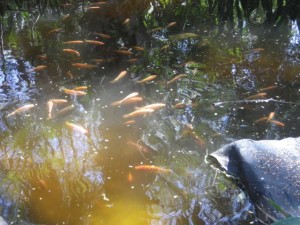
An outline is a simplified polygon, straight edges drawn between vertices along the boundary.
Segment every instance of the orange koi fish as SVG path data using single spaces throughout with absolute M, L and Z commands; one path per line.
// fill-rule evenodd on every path
M 167 29 L 176 25 L 177 23 L 176 22 L 172 22 L 168 24 L 165 28 L 166 29 Z
M 52 119 L 54 119 L 60 116 L 62 116 L 70 112 L 75 109 L 75 106 L 74 105 L 70 105 L 58 111 L 53 115 L 52 116 L 51 118 L 47 118 L 47 120 Z
M 244 99 L 246 100 L 250 100 L 255 99 L 262 98 L 266 97 L 267 93 L 257 93 L 259 94 L 252 95 Z
M 130 97 L 132 98 L 125 99 L 111 103 L 111 106 L 117 106 L 126 105 L 133 104 L 143 101 L 143 98 L 141 97 Z
M 271 112 L 268 117 L 266 122 L 270 122 L 274 117 L 275 116 L 275 112 Z
M 132 55 L 133 53 L 133 52 L 126 50 L 115 50 L 115 52 L 121 55 Z
M 21 113 L 29 110 L 34 107 L 34 104 L 28 104 L 26 105 L 25 105 L 15 110 L 7 115 L 7 117 L 13 116 L 13 115 Z
M 130 118 L 143 115 L 149 114 L 155 111 L 152 109 L 140 109 L 138 110 L 137 110 L 123 116 L 123 118 Z
M 128 95 L 124 98 L 121 100 L 120 101 L 121 103 L 126 100 L 134 97 L 138 96 L 138 92 L 134 92 Z
M 145 83 L 153 80 L 158 76 L 156 75 L 151 75 L 141 80 L 135 82 L 140 84 L 142 83 Z
M 275 85 L 271 85 L 273 86 L 264 87 L 266 88 L 261 88 L 260 91 L 267 91 L 272 90 L 277 88 L 277 86 Z
M 107 34 L 94 32 L 94 34 L 101 37 L 105 39 L 110 39 L 111 37 L 111 36 Z
M 144 48 L 139 46 L 132 46 L 133 49 L 137 51 L 144 51 Z
M 104 45 L 104 43 L 100 41 L 94 40 L 85 40 L 85 43 L 97 45 Z
M 134 169 L 138 170 L 151 172 L 156 173 L 169 173 L 173 171 L 170 169 L 168 169 L 161 167 L 153 165 L 139 165 L 134 167 L 136 168 Z
M 53 101 L 51 102 L 58 104 L 65 103 L 69 102 L 65 99 L 51 99 L 48 101 Z
M 88 69 L 97 68 L 97 65 L 93 65 L 84 63 L 72 63 L 72 67 L 73 66 L 77 68 L 84 69 Z
M 126 62 L 133 63 L 138 61 L 140 59 L 134 58 L 126 60 Z
M 81 40 L 73 40 L 71 41 L 63 42 L 63 44 L 82 44 L 85 42 Z
M 127 17 L 122 24 L 124 25 L 129 23 L 130 21 L 129 17 L 128 19 Z
M 98 10 L 102 8 L 98 6 L 97 6 L 91 6 L 86 9 L 88 10 Z
M 136 108 L 139 109 L 150 109 L 154 110 L 154 111 L 164 107 L 167 105 L 163 103 L 152 103 L 154 104 L 150 104 L 142 107 L 140 108 Z
M 52 118 L 52 110 L 54 105 L 53 101 L 48 100 L 50 101 L 47 102 L 48 112 L 48 118 Z
M 65 122 L 66 126 L 71 129 L 74 130 L 78 131 L 84 134 L 87 134 L 88 133 L 87 129 L 81 126 L 82 125 L 73 124 L 75 123 Z
M 47 66 L 45 65 L 40 65 L 35 67 L 30 71 L 32 71 L 36 72 L 41 71 L 47 68 Z
M 260 118 L 254 121 L 254 123 L 256 123 L 267 122 L 268 118 L 269 117 L 264 117 Z
M 83 91 L 79 91 L 70 89 L 63 89 L 63 90 L 66 94 L 75 95 L 82 96 L 87 94 L 87 93 Z
M 80 53 L 78 51 L 71 49 L 63 49 L 63 52 L 75 55 L 79 57 L 80 57 Z
M 189 76 L 186 74 L 182 74 L 178 75 L 166 83 L 168 84 L 168 85 L 180 79 Z
M 56 28 L 52 30 L 51 30 L 46 34 L 47 36 L 51 34 L 57 33 L 63 30 L 62 28 Z
M 130 125 L 135 124 L 136 121 L 134 120 L 129 120 L 123 123 L 125 125 Z
M 75 87 L 74 90 L 79 91 L 87 90 L 88 87 L 86 86 L 77 86 L 79 87 Z
M 121 73 L 113 80 L 109 82 L 111 83 L 116 83 L 117 82 L 126 76 L 128 73 L 125 69 L 124 71 L 119 72 Z
M 187 107 L 187 104 L 181 102 L 176 104 L 172 107 L 175 109 L 182 109 Z
M 279 121 L 275 120 L 270 120 L 269 122 L 277 126 L 284 127 L 285 125 L 285 124 Z

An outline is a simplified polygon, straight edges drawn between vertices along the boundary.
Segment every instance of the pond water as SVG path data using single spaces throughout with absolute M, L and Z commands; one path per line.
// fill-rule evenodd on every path
M 123 18 L 106 21 L 102 18 L 93 20 L 93 11 L 82 12 L 78 9 L 68 16 L 42 16 L 33 13 L 28 19 L 19 13 L 11 13 L 2 24 L 1 31 L 0 79 L 1 201 L 1 216 L 13 224 L 117 224 L 121 225 L 164 224 L 255 224 L 256 220 L 253 206 L 243 191 L 222 174 L 212 169 L 205 162 L 205 155 L 230 142 L 244 138 L 259 139 L 276 139 L 299 136 L 300 52 L 300 37 L 296 22 L 290 21 L 289 26 L 276 28 L 252 25 L 245 22 L 241 30 L 225 28 L 221 31 L 214 27 L 196 26 L 142 29 L 137 22 L 124 22 Z M 140 116 L 129 114 L 142 107 L 153 103 L 162 103 L 156 107 L 140 111 Z M 123 71 L 127 71 L 125 76 L 112 82 Z M 130 102 L 123 99 L 130 94 L 134 95 Z M 185 74 L 174 81 L 170 81 L 180 74 Z M 146 77 L 154 78 L 149 81 L 142 81 Z M 274 118 L 268 120 L 273 111 Z M 19 108 L 27 105 L 25 111 Z

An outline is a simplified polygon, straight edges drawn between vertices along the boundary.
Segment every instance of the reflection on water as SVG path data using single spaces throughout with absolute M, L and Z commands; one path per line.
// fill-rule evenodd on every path
M 60 17 L 55 23 L 52 19 L 46 23 L 42 20 L 30 29 L 25 26 L 20 30 L 4 32 L 4 47 L 1 57 L 0 88 L 1 120 L 1 177 L 2 215 L 8 222 L 19 223 L 25 221 L 35 224 L 118 224 L 128 225 L 155 224 L 247 224 L 255 221 L 254 208 L 242 191 L 221 174 L 210 169 L 204 162 L 205 155 L 226 143 L 242 138 L 265 139 L 276 139 L 292 136 L 299 136 L 299 62 L 299 36 L 292 22 L 292 32 L 278 33 L 245 26 L 241 34 L 237 33 L 233 36 L 225 33 L 215 39 L 208 35 L 206 40 L 201 40 L 200 36 L 188 32 L 178 36 L 179 30 L 174 33 L 159 30 L 148 36 L 146 41 L 152 43 L 150 47 L 144 44 L 144 37 L 137 35 L 134 46 L 127 36 L 112 26 L 124 26 L 122 21 L 104 28 L 88 27 L 74 15 L 70 21 Z M 155 103 L 165 103 L 164 107 L 133 118 L 128 125 L 125 116 L 143 106 Z M 137 91 L 144 100 L 118 106 L 110 104 Z M 31 110 L 7 116 L 11 112 L 28 103 L 36 105 Z M 49 99 L 66 99 L 66 104 L 54 104 L 51 109 L 52 118 L 49 118 Z M 261 118 L 269 116 L 271 112 L 276 112 L 272 122 L 255 122 Z M 135 168 L 139 165 L 155 165 L 159 173 L 153 172 L 154 168 L 141 170 Z M 80 87 L 87 87 L 82 94 L 70 95 L 66 89 L 73 91 Z M 115 83 L 110 83 L 124 69 L 129 73 Z M 135 82 L 155 74 L 159 75 L 152 81 L 141 83 Z M 260 92 L 263 98 L 273 100 L 260 102 L 255 99 Z M 171 79 L 180 74 L 187 74 L 171 84 Z M 74 49 L 76 53 L 67 54 L 63 49 Z M 75 40 L 83 42 L 68 44 L 62 42 Z M 96 45 L 83 40 L 95 40 Z M 225 102 L 217 106 L 213 106 L 217 102 Z M 81 127 L 72 128 L 70 123 Z M 45 65 L 41 70 L 36 68 Z M 22 40 L 22 45 L 16 40 Z

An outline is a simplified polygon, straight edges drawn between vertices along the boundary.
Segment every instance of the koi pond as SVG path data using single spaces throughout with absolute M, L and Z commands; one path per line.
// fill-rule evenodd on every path
M 100 9 L 92 4 L 84 4 L 76 8 L 66 6 L 62 12 L 47 11 L 42 15 L 34 11 L 30 14 L 11 11 L 1 23 L 0 88 L 0 169 L 1 217 L 10 224 L 72 224 L 103 225 L 224 224 L 257 224 L 254 207 L 246 194 L 227 177 L 206 163 L 205 156 L 230 142 L 244 138 L 258 140 L 300 136 L 300 36 L 296 21 L 289 21 L 287 26 L 282 27 L 260 26 L 244 21 L 241 27 L 213 26 L 209 23 L 181 24 L 169 18 L 162 19 L 159 24 L 141 24 L 136 17 L 124 17 L 108 19 L 95 16 Z M 148 16 L 152 14 L 149 8 Z

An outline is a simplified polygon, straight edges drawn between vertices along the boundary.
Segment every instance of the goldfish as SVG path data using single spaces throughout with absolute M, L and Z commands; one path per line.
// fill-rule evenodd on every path
M 52 116 L 52 110 L 54 105 L 53 101 L 48 100 L 50 101 L 47 102 L 48 112 L 48 118 L 51 118 Z
M 285 124 L 279 121 L 275 120 L 270 120 L 269 122 L 277 126 L 284 127 L 285 125 Z
M 82 96 L 88 94 L 86 92 L 77 90 L 67 89 L 64 88 L 63 90 L 66 94 L 75 95 Z
M 77 68 L 84 69 L 90 69 L 98 67 L 96 66 L 98 65 L 94 65 L 83 63 L 72 63 L 72 67 L 73 66 Z
M 57 33 L 63 30 L 62 28 L 56 28 L 52 30 L 51 30 L 46 34 L 47 36 L 51 34 Z
M 129 172 L 127 178 L 127 179 L 130 184 L 133 180 L 133 176 L 131 172 Z
M 134 120 L 129 120 L 123 123 L 125 125 L 130 125 L 135 124 L 136 121 Z
M 188 106 L 184 103 L 181 102 L 176 104 L 172 107 L 175 109 L 182 109 Z
M 137 51 L 144 51 L 144 48 L 139 46 L 132 46 L 133 49 Z
M 80 57 L 80 53 L 78 51 L 71 49 L 63 49 L 63 52 L 72 54 L 77 56 Z
M 275 112 L 271 112 L 268 117 L 266 122 L 270 122 L 274 117 L 275 116 Z
M 30 71 L 32 71 L 36 72 L 41 71 L 47 68 L 47 66 L 45 65 L 40 65 L 35 67 Z
M 98 6 L 97 6 L 91 6 L 86 9 L 88 10 L 98 10 L 102 8 Z
M 107 60 L 101 59 L 93 59 L 91 60 L 97 63 L 102 63 L 106 61 Z
M 104 45 L 104 42 L 99 41 L 95 40 L 85 40 L 85 43 L 97 45 Z
M 51 99 L 48 101 L 53 101 L 51 102 L 58 104 L 65 103 L 69 102 L 65 99 Z
M 152 109 L 139 109 L 137 110 L 136 110 L 130 113 L 123 116 L 123 118 L 130 118 L 143 115 L 149 114 L 155 111 Z
M 267 94 L 268 93 L 257 93 L 259 94 L 252 95 L 244 99 L 247 100 L 248 100 L 260 98 L 264 98 Z
M 134 92 L 128 95 L 119 102 L 123 102 L 124 100 L 132 98 L 137 96 L 140 94 L 138 92 Z
M 134 53 L 128 50 L 115 50 L 116 53 L 123 55 L 131 55 Z
M 126 76 L 128 73 L 125 69 L 124 71 L 119 72 L 121 73 L 113 80 L 109 82 L 111 83 L 116 83 L 117 82 Z
M 169 173 L 173 170 L 165 168 L 153 165 L 139 165 L 134 167 L 136 168 L 134 169 L 139 170 L 151 172 L 158 173 Z
M 189 75 L 185 74 L 180 74 L 178 75 L 166 83 L 168 84 L 168 85 L 184 77 L 187 77 Z
M 268 117 L 265 116 L 265 117 L 260 118 L 254 121 L 254 123 L 258 123 L 265 122 L 268 120 Z
M 127 17 L 122 24 L 124 25 L 129 23 L 130 21 L 129 17 L 128 19 Z
M 111 106 L 116 106 L 127 105 L 137 103 L 143 101 L 143 98 L 141 97 L 130 97 L 132 98 L 125 99 L 111 103 Z
M 140 59 L 135 58 L 130 59 L 126 60 L 127 62 L 132 63 L 136 62 Z
M 52 119 L 54 119 L 60 116 L 62 116 L 66 114 L 75 109 L 75 106 L 74 105 L 70 105 L 58 111 L 53 115 L 52 116 L 50 119 L 48 116 L 47 120 Z
M 168 24 L 165 28 L 165 29 L 175 26 L 177 23 L 176 22 L 172 22 Z
M 71 41 L 63 42 L 63 44 L 82 44 L 85 42 L 81 40 L 73 40 Z
M 75 87 L 74 90 L 79 91 L 87 90 L 88 87 L 86 86 L 77 86 L 79 87 Z
M 80 125 L 79 125 L 72 123 L 66 121 L 65 123 L 67 127 L 73 130 L 79 131 L 80 132 L 84 134 L 87 134 L 88 133 L 87 129 L 83 127 Z
M 13 115 L 21 113 L 29 110 L 34 107 L 34 104 L 28 104 L 26 105 L 25 105 L 15 110 L 7 115 L 7 117 L 13 116 Z
M 110 39 L 111 37 L 111 36 L 107 34 L 94 32 L 94 34 L 101 37 L 105 39 Z
M 158 76 L 156 75 L 151 75 L 141 80 L 135 82 L 138 83 L 140 83 L 138 84 L 148 82 L 153 80 Z
M 275 85 L 271 85 L 273 86 L 264 87 L 266 88 L 261 88 L 260 91 L 267 91 L 272 90 L 277 88 L 277 86 Z
M 166 104 L 162 103 L 154 103 L 152 104 L 151 104 L 144 106 L 140 108 L 136 108 L 139 109 L 148 109 L 157 110 L 166 106 Z

